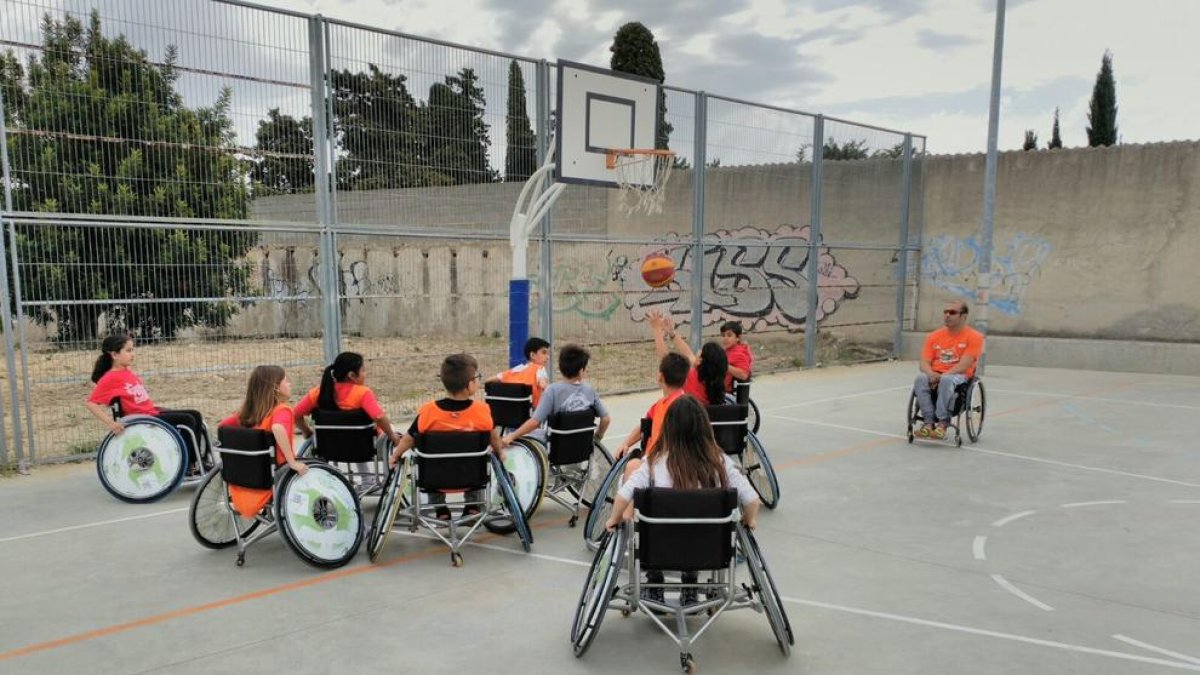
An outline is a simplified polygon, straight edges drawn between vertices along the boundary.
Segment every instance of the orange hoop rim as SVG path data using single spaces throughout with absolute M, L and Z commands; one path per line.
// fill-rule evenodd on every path
M 606 160 L 606 168 L 610 170 L 616 169 L 619 157 L 634 156 L 673 158 L 676 154 L 674 151 L 659 149 L 621 148 L 609 148 L 605 150 Z

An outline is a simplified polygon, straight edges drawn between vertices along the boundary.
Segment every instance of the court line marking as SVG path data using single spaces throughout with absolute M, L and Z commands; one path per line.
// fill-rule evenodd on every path
M 987 539 L 987 535 L 977 535 L 974 540 L 973 545 L 973 555 L 976 560 L 986 560 L 986 555 L 985 548 Z
M 1123 399 L 1104 397 L 1024 390 L 1002 389 L 992 389 L 997 393 L 1033 396 L 1042 396 L 1069 399 L 1079 399 L 1148 407 L 1163 408 L 1171 408 L 1191 410 L 1200 410 L 1200 406 L 1195 406 L 1183 404 L 1157 403 L 1143 400 Z
M 151 518 L 188 511 L 190 507 L 182 507 L 174 509 L 107 520 L 63 527 L 42 531 L 0 538 L 0 544 L 55 534 L 132 521 Z
M 1125 500 L 1099 500 L 1097 501 L 1090 501 L 1073 503 L 1061 504 L 1060 507 L 1066 509 L 1090 506 L 1105 505 L 1116 505 L 1129 503 Z
M 1138 647 L 1183 661 L 1194 664 L 1200 665 L 1200 658 L 1193 657 L 1149 644 L 1121 634 L 1114 634 L 1112 637 L 1117 640 Z
M 1200 500 L 1184 499 L 1179 499 L 1175 500 L 1170 500 L 1170 504 L 1200 504 Z
M 861 392 L 807 401 L 777 407 L 761 409 L 763 413 L 767 413 L 782 410 L 819 404 L 822 403 L 892 392 L 902 390 L 911 389 L 911 385 L 899 386 Z
M 1000 574 L 992 574 L 991 578 L 1002 588 L 1015 596 L 1036 607 L 1045 611 L 1054 611 L 1053 607 L 1043 602 L 1023 591 L 1010 582 Z
M 991 525 L 994 527 L 1002 527 L 1019 519 L 1034 515 L 1038 512 L 1034 510 L 1028 510 L 1011 515 L 996 521 Z

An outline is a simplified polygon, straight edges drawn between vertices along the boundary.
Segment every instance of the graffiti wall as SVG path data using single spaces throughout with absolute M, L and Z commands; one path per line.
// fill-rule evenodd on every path
M 1042 268 L 1053 249 L 1048 239 L 1018 232 L 993 242 L 992 272 L 991 308 L 1008 316 L 1019 316 L 1025 311 L 1025 298 L 1032 283 L 1041 276 Z M 925 242 L 921 258 L 921 280 L 955 296 L 970 300 L 975 298 L 978 281 L 977 271 L 982 251 L 979 233 L 964 238 L 942 233 Z

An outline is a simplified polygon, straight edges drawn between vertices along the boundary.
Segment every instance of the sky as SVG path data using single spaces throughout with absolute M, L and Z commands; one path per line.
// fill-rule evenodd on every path
M 626 21 L 640 21 L 654 32 L 662 52 L 668 84 L 849 119 L 928 136 L 927 151 L 937 154 L 985 150 L 996 0 L 517 0 L 261 0 L 266 4 L 479 47 L 552 60 L 559 58 L 607 67 L 613 33 Z M 1049 139 L 1054 109 L 1060 107 L 1063 142 L 1068 146 L 1086 145 L 1087 105 L 1104 50 L 1114 53 L 1120 137 L 1124 143 L 1200 139 L 1200 62 L 1191 46 L 1200 23 L 1200 0 L 1009 0 L 1006 20 L 999 148 L 1019 149 L 1026 129 L 1036 130 L 1042 145 Z

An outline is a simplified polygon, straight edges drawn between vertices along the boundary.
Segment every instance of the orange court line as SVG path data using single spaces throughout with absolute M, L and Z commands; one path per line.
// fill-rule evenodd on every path
M 1061 395 L 1056 397 L 1037 400 L 1030 403 L 1003 411 L 988 416 L 993 418 L 1030 410 L 1035 409 L 1064 399 Z M 1090 398 L 1130 388 L 1139 383 L 1136 381 L 1126 381 L 1098 389 L 1086 395 L 1079 395 L 1080 398 Z

